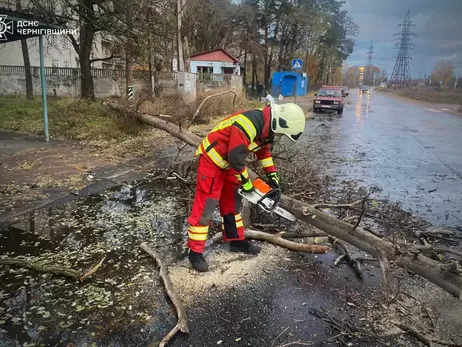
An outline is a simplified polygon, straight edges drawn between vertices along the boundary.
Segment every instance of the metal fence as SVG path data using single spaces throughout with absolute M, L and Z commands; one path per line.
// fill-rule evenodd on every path
M 200 73 L 196 73 L 197 79 L 199 81 L 218 81 L 216 82 L 223 81 L 231 81 L 233 75 L 229 74 L 216 74 Z
M 54 67 L 44 67 L 46 76 L 67 76 L 76 78 L 81 76 L 80 68 Z M 94 77 L 126 78 L 126 70 L 116 69 L 109 69 L 91 68 L 91 75 Z M 4 75 L 9 74 L 25 74 L 25 66 L 10 66 L 0 65 L 0 74 Z M 177 80 L 177 72 L 163 72 L 157 71 L 153 73 L 156 79 L 167 80 Z M 149 79 L 149 71 L 141 70 L 133 70 L 133 78 L 138 79 Z M 40 67 L 34 66 L 30 68 L 32 75 L 38 76 L 40 73 Z

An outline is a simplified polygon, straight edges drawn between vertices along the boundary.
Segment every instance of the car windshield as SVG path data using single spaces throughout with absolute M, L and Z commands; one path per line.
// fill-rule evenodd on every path
M 342 97 L 342 94 L 340 90 L 336 89 L 322 89 L 318 91 L 318 96 L 329 96 L 338 97 Z
M 362 86 L 363 91 L 364 90 L 368 90 L 369 87 L 367 86 Z

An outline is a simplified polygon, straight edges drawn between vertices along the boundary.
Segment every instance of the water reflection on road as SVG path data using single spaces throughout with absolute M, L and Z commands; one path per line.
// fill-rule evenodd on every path
M 462 224 L 462 154 L 460 150 L 462 143 L 462 119 L 447 113 L 433 113 L 420 106 L 397 99 L 374 91 L 366 95 L 360 94 L 352 89 L 342 116 L 321 114 L 309 123 L 306 135 L 319 137 L 319 132 L 314 130 L 322 122 L 330 127 L 322 134 L 328 138 L 322 142 L 323 156 L 324 164 L 331 174 L 340 178 L 360 180 L 367 185 L 375 185 L 383 189 L 383 195 L 397 201 L 402 201 L 403 207 L 412 211 L 433 223 L 440 225 L 453 226 Z

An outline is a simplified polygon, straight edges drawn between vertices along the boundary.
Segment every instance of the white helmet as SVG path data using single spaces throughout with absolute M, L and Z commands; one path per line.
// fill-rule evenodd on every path
M 283 134 L 285 135 L 295 142 L 303 134 L 305 126 L 305 115 L 302 109 L 297 105 L 293 103 L 288 103 L 284 104 L 271 104 L 271 130 L 276 134 Z

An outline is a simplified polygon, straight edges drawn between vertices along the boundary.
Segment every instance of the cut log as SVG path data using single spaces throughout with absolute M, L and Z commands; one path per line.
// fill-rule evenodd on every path
M 365 230 L 359 227 L 353 229 L 351 225 L 317 209 L 313 206 L 284 195 L 281 198 L 281 206 L 294 214 L 298 219 L 306 222 L 324 231 L 330 235 L 338 238 L 366 252 L 375 257 L 378 257 L 378 249 L 385 254 L 387 259 L 395 264 L 423 277 L 444 289 L 454 296 L 462 300 L 462 277 L 452 274 L 442 274 L 439 267 L 442 263 L 433 260 L 420 254 L 416 255 L 409 252 L 403 252 L 401 246 L 380 238 Z M 184 141 L 192 146 L 196 147 L 200 145 L 202 139 L 198 136 L 191 132 L 180 128 L 176 125 L 149 115 L 137 113 L 137 117 L 143 122 L 165 131 L 175 137 Z M 116 109 L 128 112 L 134 112 L 134 111 L 105 100 L 104 104 Z M 249 173 L 252 178 L 258 177 L 252 170 L 248 169 Z

